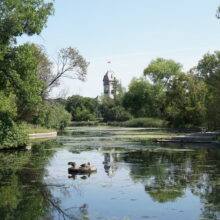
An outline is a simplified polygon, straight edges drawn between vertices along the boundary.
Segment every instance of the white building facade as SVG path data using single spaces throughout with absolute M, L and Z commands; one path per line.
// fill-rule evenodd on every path
M 116 94 L 117 80 L 115 75 L 113 71 L 109 70 L 109 72 L 108 70 L 104 76 L 103 81 L 104 91 L 104 95 L 110 97 L 108 98 L 114 98 Z

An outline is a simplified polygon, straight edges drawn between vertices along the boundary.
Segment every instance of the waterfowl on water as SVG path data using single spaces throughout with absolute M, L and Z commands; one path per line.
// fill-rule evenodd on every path
M 72 167 L 76 167 L 76 162 L 68 162 L 68 165 L 71 165 Z
M 97 170 L 96 168 L 91 166 L 90 163 L 91 162 L 85 163 L 80 165 L 80 167 L 77 167 L 75 162 L 68 162 L 68 166 L 69 165 L 73 166 L 70 168 L 68 168 L 68 171 L 71 173 L 87 173 L 96 172 Z
M 80 165 L 80 168 L 89 168 L 90 166 L 90 162 L 86 163 L 88 164 L 85 163 Z

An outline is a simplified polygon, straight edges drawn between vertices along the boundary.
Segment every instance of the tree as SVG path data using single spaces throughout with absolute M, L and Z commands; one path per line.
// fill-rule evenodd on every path
M 11 48 L 7 55 L 8 59 L 4 61 L 0 61 L 0 67 L 4 71 L 0 72 L 1 78 L 0 85 L 2 89 L 7 90 L 11 92 L 16 95 L 16 100 L 18 111 L 18 119 L 24 119 L 29 121 L 33 111 L 35 111 L 41 102 L 42 101 L 42 97 L 46 87 L 46 84 L 41 80 L 37 74 L 38 66 L 38 61 L 35 56 L 36 48 L 35 44 L 26 44 Z
M 59 79 L 62 77 L 67 77 L 73 79 L 78 79 L 84 81 L 86 76 L 87 72 L 88 63 L 86 61 L 79 53 L 76 49 L 69 47 L 70 48 L 61 49 L 59 53 L 58 52 L 58 57 L 55 63 L 55 66 L 54 64 L 49 58 L 45 50 L 45 49 L 42 45 L 30 44 L 29 44 L 32 48 L 33 52 L 33 56 L 36 61 L 37 65 L 37 69 L 36 73 L 40 80 L 41 80 L 45 83 L 45 87 L 44 96 L 47 96 L 53 87 L 55 87 L 59 85 Z M 57 67 L 55 71 L 53 67 Z M 70 73 L 71 71 L 71 74 L 67 74 Z
M 160 82 L 158 83 L 163 83 L 167 84 L 172 77 L 178 75 L 182 72 L 182 65 L 170 59 L 169 60 L 161 58 L 157 58 L 157 59 L 152 61 L 144 71 L 144 75 L 147 76 L 155 83 Z
M 216 51 L 212 54 L 208 53 L 204 55 L 202 59 L 198 62 L 197 69 L 198 72 L 197 72 L 200 77 L 204 79 L 209 86 L 217 88 L 220 88 L 220 51 Z
M 99 105 L 99 110 L 101 114 L 102 118 L 103 116 L 103 121 L 107 122 L 112 121 L 125 121 L 131 118 L 131 116 L 120 103 L 120 99 L 112 99 L 106 96 L 103 96 Z
M 32 122 L 33 124 L 37 124 L 47 128 L 64 129 L 70 123 L 71 119 L 71 114 L 66 111 L 63 105 L 53 101 L 45 101 L 42 105 L 40 110 L 34 114 Z
M 35 34 L 39 34 L 45 25 L 49 15 L 53 13 L 53 3 L 46 3 L 42 0 L 25 0 L 27 1 L 19 0 L 1 0 L 0 3 L 0 90 L 1 102 L 4 105 L 0 105 L 0 146 L 9 147 L 17 147 L 26 144 L 26 132 L 24 132 L 24 127 L 18 123 L 18 119 L 30 120 L 29 115 L 32 115 L 32 109 L 34 112 L 41 100 L 41 95 L 44 88 L 44 84 L 36 74 L 37 68 L 37 62 L 33 55 L 34 50 L 33 46 L 27 44 L 20 46 L 15 46 L 16 42 L 16 38 L 26 34 L 30 36 Z
M 67 99 L 66 105 L 66 109 L 72 116 L 72 120 L 76 121 L 80 121 L 95 120 L 97 116 L 98 113 L 97 112 L 98 105 L 97 100 L 92 98 L 84 97 L 77 95 L 73 95 Z
M 16 1 L 12 0 L 2 0 L 0 3 L 0 90 L 8 90 L 8 94 L 12 93 L 16 95 L 16 101 L 18 108 L 18 117 L 23 118 L 26 113 L 40 102 L 42 92 L 44 85 L 36 75 L 37 67 L 37 62 L 33 55 L 34 51 L 36 51 L 32 45 L 27 44 L 15 47 L 16 38 L 25 34 L 29 35 L 40 34 L 41 31 L 46 24 L 49 15 L 53 13 L 53 3 L 46 3 L 42 0 L 29 0 L 25 1 L 19 0 Z
M 165 98 L 165 94 L 163 90 L 163 86 L 159 83 L 154 85 L 150 84 L 146 79 L 141 78 L 139 79 L 133 79 L 130 84 L 128 92 L 124 94 L 123 101 L 123 105 L 127 111 L 128 110 L 134 117 L 160 117 L 162 113 L 164 106 Z
M 35 34 L 39 34 L 45 26 L 49 15 L 53 14 L 53 3 L 45 3 L 44 0 L 25 0 L 27 1 L 19 0 L 1 0 L 0 5 L 0 45 L 1 49 L 2 49 L 10 45 L 11 43 L 16 42 L 16 37 L 26 34 L 30 36 Z
M 57 70 L 55 76 L 54 74 L 52 80 L 48 83 L 48 87 L 50 87 L 56 83 L 62 77 L 66 77 L 72 79 L 78 79 L 84 81 L 86 76 L 88 64 L 84 58 L 79 54 L 78 50 L 74 49 L 74 48 L 69 47 L 67 48 L 61 49 L 58 54 L 57 63 L 56 61 L 57 66 Z M 71 76 L 67 73 L 72 72 Z
M 170 123 L 171 126 L 178 127 L 186 127 L 199 126 L 204 122 L 206 110 L 205 104 L 205 100 L 207 93 L 207 89 L 205 83 L 201 79 L 196 76 L 191 75 L 181 74 L 172 79 L 168 84 L 168 88 L 166 92 L 166 115 L 167 119 Z
M 209 128 L 216 129 L 220 127 L 220 51 L 216 51 L 212 54 L 208 53 L 204 55 L 202 59 L 199 62 L 197 66 L 197 72 L 200 77 L 204 80 L 207 86 L 208 90 L 208 94 L 206 99 L 207 115 L 207 120 Z
M 37 71 L 36 73 L 40 80 L 41 80 L 45 83 L 46 87 L 47 88 L 49 84 L 53 79 L 54 77 L 53 68 L 53 64 L 49 58 L 44 47 L 45 46 L 40 45 L 32 44 L 31 45 L 36 48 L 34 48 L 33 56 L 35 57 L 37 64 Z M 51 88 L 58 85 L 58 83 L 54 83 L 52 87 L 51 85 Z M 47 92 L 49 92 L 48 90 Z

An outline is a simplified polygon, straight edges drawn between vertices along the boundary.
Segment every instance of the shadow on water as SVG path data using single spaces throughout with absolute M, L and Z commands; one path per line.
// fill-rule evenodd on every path
M 1 215 L 0 219 L 16 219 L 20 220 L 41 219 L 51 219 L 51 213 L 56 212 L 56 216 L 59 216 L 64 219 L 79 219 L 66 213 L 66 211 L 61 209 L 59 205 L 59 198 L 53 197 L 50 192 L 50 187 L 63 187 L 63 185 L 55 185 L 51 184 L 49 185 L 45 184 L 43 179 L 46 174 L 45 167 L 50 159 L 54 154 L 57 148 L 61 148 L 61 144 L 53 140 L 54 141 L 48 141 L 33 145 L 32 151 L 20 151 L 0 153 L 0 159 L 1 163 L 0 172 L 0 211 Z M 78 212 L 85 212 L 87 206 L 85 205 L 82 207 L 77 208 Z
M 56 140 L 43 142 L 34 145 L 32 151 L 23 151 L 0 153 L 0 211 L 2 219 L 73 219 L 77 220 L 102 219 L 167 219 L 220 219 L 220 149 L 214 146 L 202 145 L 184 145 L 170 144 L 150 145 L 148 141 L 137 141 L 122 139 L 112 139 L 111 137 L 128 130 L 115 129 L 112 135 L 110 130 L 97 131 L 96 129 L 90 132 L 89 128 L 84 132 L 80 129 L 78 133 L 60 137 Z M 98 170 L 97 174 L 69 175 L 67 171 L 67 161 L 75 161 L 79 164 L 90 161 Z M 102 142 L 97 136 L 106 137 Z

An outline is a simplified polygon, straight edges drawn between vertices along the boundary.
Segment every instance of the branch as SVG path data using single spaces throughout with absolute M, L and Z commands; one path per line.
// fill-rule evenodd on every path
M 50 87 L 62 77 L 67 77 L 73 79 L 78 79 L 84 81 L 87 71 L 88 64 L 85 59 L 81 56 L 77 50 L 70 47 L 69 48 L 63 49 L 60 50 L 58 54 L 57 63 L 56 61 L 57 67 L 57 73 L 52 80 L 48 85 L 48 89 Z M 68 72 L 72 72 L 72 76 L 63 75 Z

